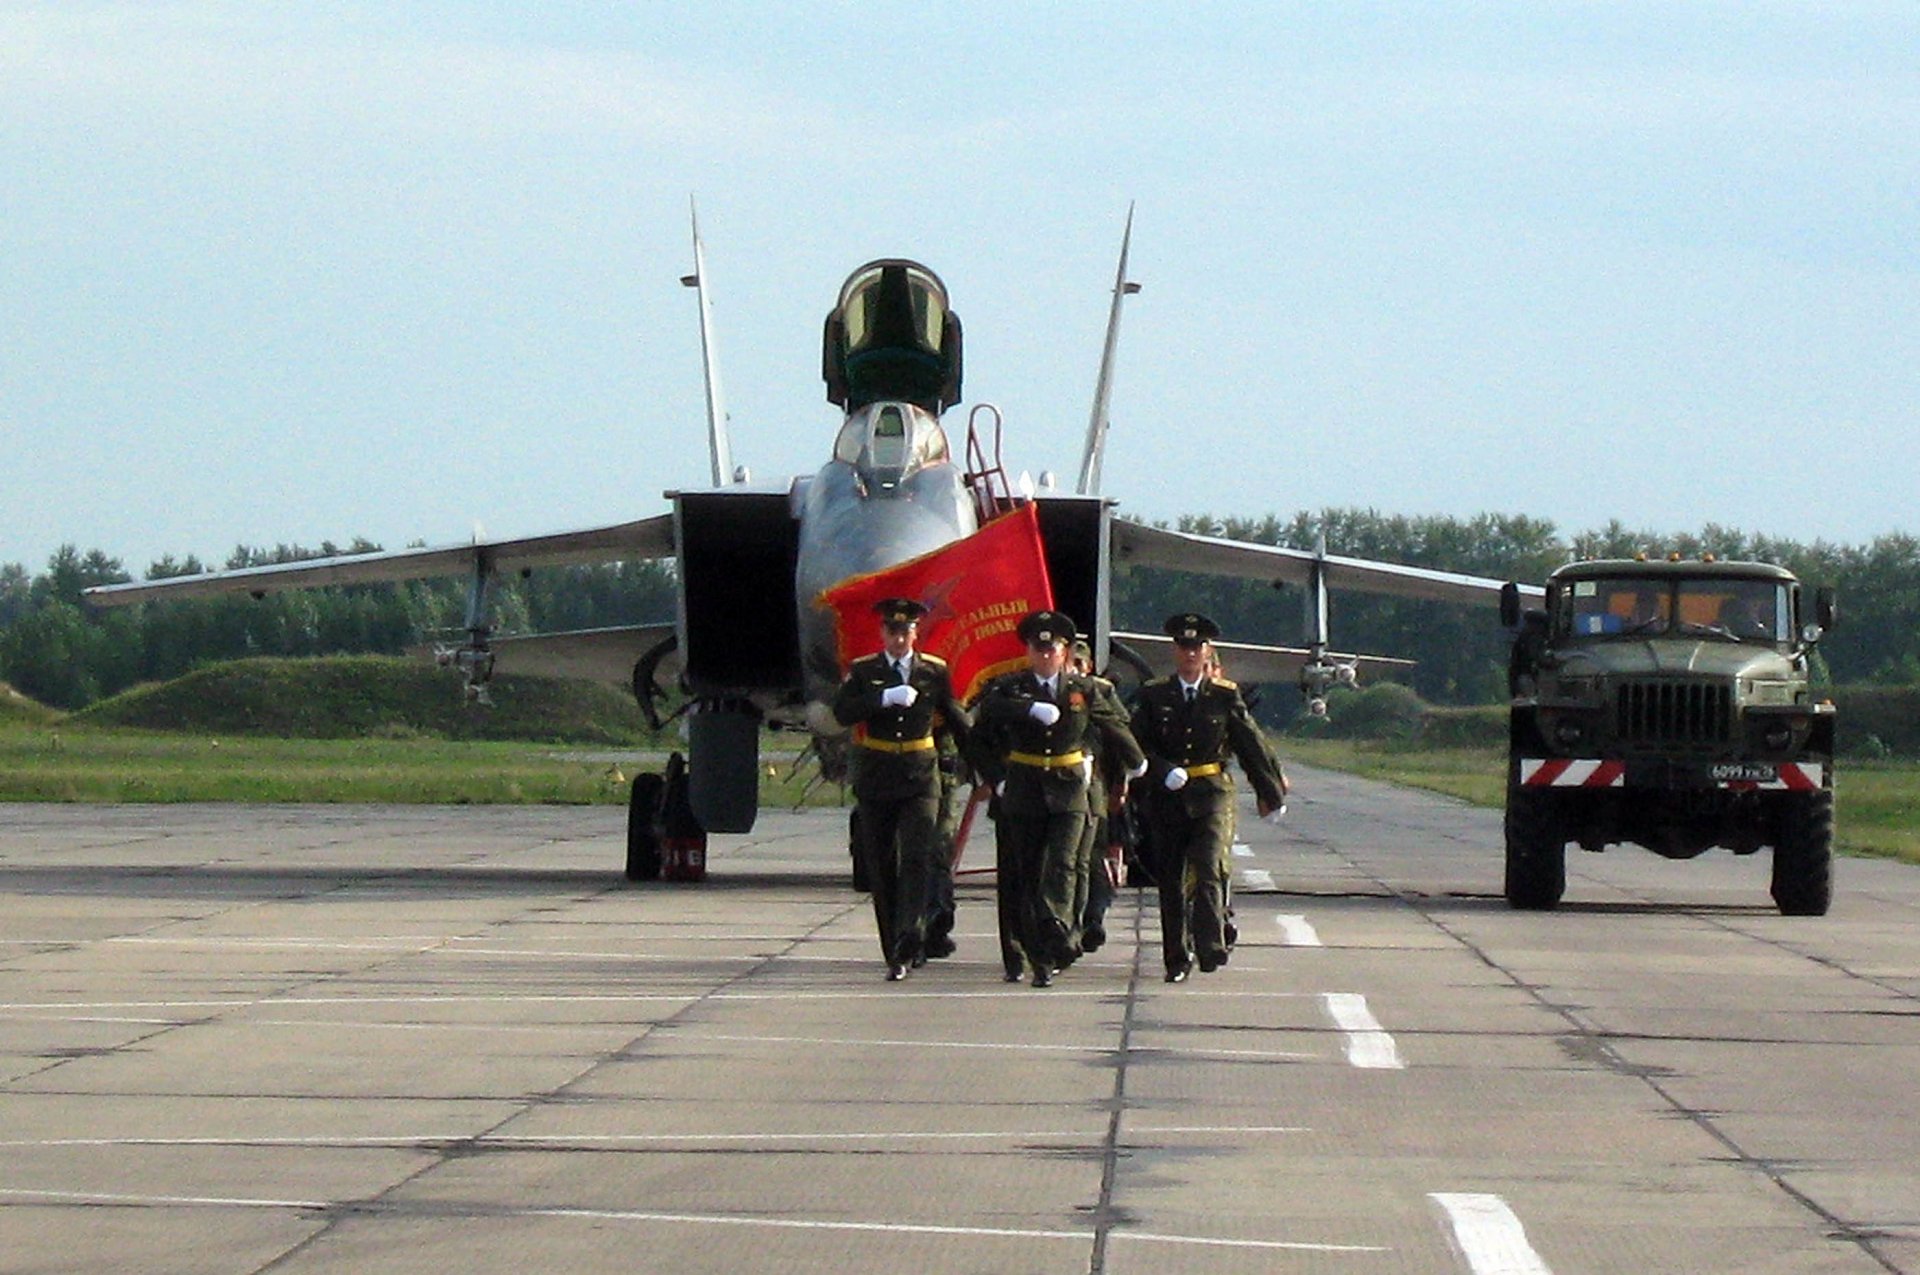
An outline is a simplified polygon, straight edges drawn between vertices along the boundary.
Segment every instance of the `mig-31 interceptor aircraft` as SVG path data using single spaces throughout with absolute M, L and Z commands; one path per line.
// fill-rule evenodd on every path
M 823 370 L 828 399 L 845 412 L 829 459 L 817 472 L 768 486 L 735 468 L 718 376 L 703 244 L 694 222 L 694 272 L 681 281 L 697 290 L 706 386 L 712 485 L 667 491 L 671 509 L 633 522 L 543 535 L 336 557 L 99 587 L 86 596 L 101 606 L 464 574 L 470 581 L 464 643 L 437 652 L 442 662 L 462 670 L 469 694 L 483 701 L 496 671 L 576 676 L 631 685 L 654 723 L 668 695 L 684 696 L 687 762 L 669 769 L 670 794 L 657 782 L 634 782 L 626 874 L 638 880 L 660 874 L 659 804 L 679 800 L 706 833 L 750 832 L 757 814 L 762 726 L 810 730 L 827 776 L 843 774 L 847 739 L 825 708 L 844 671 L 834 611 L 820 602 L 834 588 L 968 540 L 1010 513 L 1034 518 L 1053 605 L 1085 627 L 1099 667 L 1117 657 L 1139 670 L 1170 667 L 1168 637 L 1111 631 L 1109 575 L 1114 562 L 1303 586 L 1309 645 L 1298 648 L 1222 642 L 1225 663 L 1242 682 L 1297 679 L 1316 712 L 1332 686 L 1409 661 L 1332 653 L 1328 646 L 1328 590 L 1336 588 L 1497 607 L 1503 582 L 1398 565 L 1182 533 L 1121 518 L 1099 487 L 1121 303 L 1139 287 L 1127 280 L 1129 212 L 1076 491 L 1030 490 L 1030 482 L 1009 483 L 1001 463 L 999 410 L 982 403 L 971 411 L 964 460 L 956 457 L 941 417 L 962 398 L 961 324 L 935 272 L 914 261 L 890 257 L 862 265 L 844 282 L 824 325 Z M 526 636 L 495 635 L 489 604 L 498 580 L 556 565 L 675 558 L 678 612 L 670 623 Z

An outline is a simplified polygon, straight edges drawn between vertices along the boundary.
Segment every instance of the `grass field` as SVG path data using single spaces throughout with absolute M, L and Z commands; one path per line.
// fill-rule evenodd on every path
M 602 750 L 543 743 L 417 739 L 323 740 L 181 734 L 67 726 L 0 726 L 0 801 L 103 802 L 265 802 L 485 804 L 624 804 L 635 758 L 658 770 L 665 756 L 630 750 Z M 790 780 L 790 756 L 767 754 L 762 761 L 775 769 L 762 777 L 762 803 L 794 805 L 803 795 L 807 773 Z M 809 800 L 834 805 L 841 795 L 837 785 L 824 785 Z
M 1448 794 L 1483 806 L 1500 807 L 1505 799 L 1505 750 L 1481 748 L 1421 749 L 1365 742 L 1282 740 L 1281 754 L 1312 764 Z M 1836 786 L 1836 846 L 1844 853 L 1885 857 L 1920 863 L 1920 763 L 1894 760 L 1847 760 L 1840 762 Z
M 0 722 L 0 802 L 378 802 L 456 804 L 622 804 L 636 759 L 658 770 L 662 755 L 546 743 L 412 739 L 315 740 L 152 732 L 61 724 Z M 1481 748 L 1422 749 L 1366 742 L 1281 740 L 1281 754 L 1308 763 L 1436 791 L 1494 808 L 1504 802 L 1504 758 L 1500 750 Z M 1837 843 L 1841 851 L 1920 862 L 1920 762 L 1853 761 L 1842 764 L 1838 784 Z M 840 804 L 845 798 L 837 784 L 808 788 L 811 767 L 793 776 L 789 755 L 764 753 L 761 798 L 765 805 Z

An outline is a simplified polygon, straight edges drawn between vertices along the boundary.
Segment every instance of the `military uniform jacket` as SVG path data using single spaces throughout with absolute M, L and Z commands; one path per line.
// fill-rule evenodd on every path
M 855 660 L 830 705 L 837 722 L 855 728 L 852 767 L 855 795 L 866 800 L 905 797 L 924 790 L 937 790 L 937 751 L 933 746 L 899 748 L 932 738 L 936 732 L 950 733 L 963 745 L 969 724 L 968 714 L 954 699 L 947 664 L 938 657 L 917 651 L 912 655 L 907 683 L 918 693 L 910 707 L 892 707 L 882 704 L 883 691 L 900 683 L 889 658 L 882 652 Z M 860 745 L 861 737 L 892 748 L 871 748 Z
M 1030 709 L 1042 696 L 1037 678 L 1029 671 L 1001 676 L 988 685 L 979 703 L 979 725 L 993 754 L 993 764 L 982 769 L 1005 780 L 1000 809 L 1017 817 L 1059 812 L 1089 812 L 1087 765 L 1043 765 L 1022 762 L 1020 758 L 1063 758 L 1075 753 L 1096 762 L 1107 749 L 1124 769 L 1136 769 L 1144 757 L 1128 725 L 1125 712 L 1109 686 L 1103 693 L 1099 679 L 1063 670 L 1053 702 L 1060 710 L 1060 718 L 1049 727 L 1032 718 Z
M 1153 680 L 1140 689 L 1132 721 L 1133 731 L 1149 762 L 1149 771 L 1143 782 L 1156 798 L 1176 799 L 1187 815 L 1197 817 L 1231 801 L 1235 784 L 1225 766 L 1230 756 L 1238 760 L 1264 806 L 1278 806 L 1284 798 L 1279 760 L 1253 721 L 1235 682 L 1220 678 L 1203 680 L 1190 704 L 1177 676 Z M 1191 775 L 1186 785 L 1176 792 L 1166 792 L 1164 780 L 1175 766 L 1187 769 L 1218 767 L 1212 774 Z

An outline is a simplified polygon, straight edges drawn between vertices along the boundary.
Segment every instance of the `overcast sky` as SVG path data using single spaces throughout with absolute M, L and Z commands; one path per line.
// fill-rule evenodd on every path
M 819 467 L 838 421 L 819 380 L 820 323 L 846 273 L 874 256 L 913 256 L 945 278 L 966 328 L 966 401 L 945 419 L 957 439 L 975 402 L 1004 409 L 1012 469 L 1077 471 L 1123 220 L 1137 200 L 1132 267 L 1104 486 L 1133 515 L 1257 515 L 1353 505 L 1406 514 L 1528 513 L 1573 533 L 1606 523 L 1689 531 L 1710 522 L 1797 539 L 1863 543 L 1888 530 L 1920 531 L 1913 495 L 1920 451 L 1920 6 L 1909 3 L 1005 4 L 541 3 L 0 0 L 0 560 L 39 570 L 61 543 L 106 550 L 139 575 L 162 553 L 220 561 L 237 545 L 439 542 L 586 527 L 661 511 L 663 490 L 708 482 L 687 211 L 698 198 L 737 462 L 774 481 Z

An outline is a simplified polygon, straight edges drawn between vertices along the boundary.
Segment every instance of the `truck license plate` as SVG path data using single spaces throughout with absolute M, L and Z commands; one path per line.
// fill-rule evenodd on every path
M 1726 762 L 1712 764 L 1709 771 L 1711 779 L 1717 782 L 1769 782 L 1778 778 L 1777 768 L 1774 764 L 1746 762 Z

